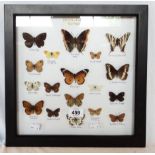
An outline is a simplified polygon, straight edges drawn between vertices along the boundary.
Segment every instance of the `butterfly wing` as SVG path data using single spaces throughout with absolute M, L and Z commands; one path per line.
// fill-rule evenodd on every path
M 35 70 L 38 72 L 42 72 L 43 68 L 43 64 L 44 64 L 43 60 L 39 60 L 35 65 Z
M 106 75 L 108 80 L 113 80 L 116 75 L 117 77 L 117 70 L 110 64 L 106 64 L 106 71 L 107 71 Z
M 116 46 L 116 39 L 112 34 L 106 33 L 106 36 L 110 44 L 111 51 L 115 51 L 114 50 Z
M 29 48 L 31 48 L 34 42 L 34 40 L 33 36 L 32 36 L 28 33 L 23 33 L 23 37 L 25 41 L 25 46 Z
M 67 31 L 63 29 L 61 31 L 63 35 L 63 41 L 67 51 L 71 52 L 75 46 L 74 39 L 72 35 Z
M 95 57 L 95 56 L 94 52 L 90 52 L 91 59 L 94 59 Z
M 82 105 L 82 101 L 84 97 L 84 93 L 82 93 L 78 95 L 75 99 L 75 105 L 79 106 L 78 107 Z
M 109 116 L 112 122 L 116 122 L 117 120 L 117 116 L 113 115 L 114 114 L 109 114 Z
M 65 83 L 69 85 L 71 85 L 73 83 L 74 79 L 74 74 L 70 72 L 71 71 L 64 69 L 66 68 L 61 68 L 61 73 L 62 71 L 64 78 L 65 76 Z
M 90 108 L 88 110 L 91 116 L 95 115 L 95 110 Z
M 97 115 L 101 115 L 100 114 L 102 110 L 102 108 L 99 108 L 95 110 L 95 114 Z
M 58 108 L 53 111 L 55 117 L 58 117 L 59 116 L 60 108 Z
M 80 33 L 81 34 L 77 37 L 76 42 L 77 40 L 77 48 L 79 52 L 81 52 L 85 49 L 87 41 L 88 41 L 88 35 L 90 31 L 89 29 L 88 29 L 84 31 Z
M 109 92 L 109 98 L 110 96 L 109 100 L 113 102 L 116 100 L 116 96 L 113 92 Z
M 29 72 L 32 72 L 34 68 L 34 66 L 32 62 L 28 60 L 26 60 L 25 63 L 27 68 L 25 69 Z
M 75 83 L 76 81 L 78 85 L 82 85 L 85 81 L 85 78 L 89 71 L 88 69 L 83 69 L 85 70 L 82 70 L 77 73 L 76 72 L 75 79 Z
M 44 84 L 45 90 L 47 93 L 50 93 L 52 89 L 52 87 L 49 83 L 45 82 Z
M 56 51 L 54 52 L 52 52 L 51 55 L 54 59 L 57 59 L 59 57 L 60 53 L 61 52 Z
M 96 55 L 96 59 L 100 59 L 101 53 L 102 52 L 97 52 Z
M 49 59 L 51 58 L 51 52 L 46 50 L 45 49 L 44 54 L 48 60 Z
M 52 117 L 53 115 L 53 111 L 47 108 L 46 109 L 47 115 L 48 117 Z
M 122 122 L 124 121 L 125 113 L 123 113 L 119 115 L 118 118 L 119 121 Z
M 66 94 L 64 95 L 67 101 L 67 105 L 70 107 L 72 107 L 74 104 L 74 99 L 70 94 Z
M 44 101 L 42 100 L 38 102 L 35 104 L 35 105 L 34 109 L 36 114 L 39 115 L 41 114 L 44 103 Z
M 122 80 L 126 80 L 128 76 L 129 64 L 127 64 L 123 65 L 123 66 L 119 68 L 118 73 L 119 78 Z
M 125 93 L 124 92 L 120 92 L 117 96 L 117 98 L 120 102 L 124 101 L 124 97 Z
M 54 92 L 58 92 L 59 91 L 60 83 L 55 83 L 52 87 L 52 88 Z
M 30 115 L 34 113 L 33 106 L 31 105 L 32 104 L 27 101 L 23 101 L 23 106 L 25 109 L 25 113 L 28 115 Z
M 33 90 L 38 91 L 41 84 L 39 81 L 37 81 L 33 83 Z
M 39 48 L 43 46 L 44 46 L 44 41 L 46 38 L 46 33 L 43 33 L 39 34 L 37 37 L 36 35 L 35 42 L 38 47 Z
M 119 46 L 122 52 L 124 52 L 124 51 L 126 44 L 127 40 L 128 41 L 130 34 L 130 32 L 125 33 L 120 39 L 119 37 Z
M 24 83 L 26 87 L 27 91 L 32 91 L 33 87 L 33 83 L 29 81 L 25 81 Z

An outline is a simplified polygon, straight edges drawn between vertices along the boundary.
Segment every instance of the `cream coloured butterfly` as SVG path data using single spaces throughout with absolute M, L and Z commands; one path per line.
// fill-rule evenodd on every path
M 52 58 L 57 59 L 59 57 L 60 53 L 59 51 L 55 51 L 51 52 L 51 51 L 46 50 L 45 49 L 44 54 L 46 57 L 48 59 Z
M 98 92 L 102 90 L 103 86 L 101 85 L 95 85 L 91 84 L 93 85 L 88 85 L 89 89 L 89 91 L 94 92 L 92 91 L 97 91 Z
M 38 91 L 41 84 L 39 81 L 32 82 L 30 81 L 25 81 L 24 83 L 26 86 L 27 91 L 33 91 L 31 90 Z

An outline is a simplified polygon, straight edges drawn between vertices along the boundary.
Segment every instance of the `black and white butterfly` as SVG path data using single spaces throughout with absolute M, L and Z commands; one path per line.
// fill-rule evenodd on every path
M 124 52 L 126 44 L 129 38 L 130 34 L 130 32 L 125 33 L 122 37 L 118 38 L 114 37 L 112 34 L 108 33 L 106 33 L 106 36 L 110 44 L 111 52 L 113 52 L 114 51 L 116 46 L 120 46 L 119 47 L 122 53 L 123 52 Z

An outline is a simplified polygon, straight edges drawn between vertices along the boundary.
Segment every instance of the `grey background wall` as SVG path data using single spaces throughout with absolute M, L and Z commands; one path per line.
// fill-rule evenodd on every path
M 129 2 L 125 1 L 127 2 L 83 2 L 83 4 L 88 4 L 86 3 L 93 4 L 148 4 L 149 8 L 149 20 L 148 39 L 148 64 L 147 93 L 147 146 L 155 146 L 155 22 L 154 18 L 155 12 L 155 2 Z M 4 145 L 5 143 L 5 84 L 4 65 L 4 16 L 4 4 L 19 4 L 19 2 L 0 2 L 0 145 Z M 55 2 L 43 2 L 45 3 L 39 2 L 20 2 L 20 4 L 37 4 L 35 3 L 44 4 L 66 4 L 70 3 L 73 4 L 77 3 L 81 4 L 82 2 Z

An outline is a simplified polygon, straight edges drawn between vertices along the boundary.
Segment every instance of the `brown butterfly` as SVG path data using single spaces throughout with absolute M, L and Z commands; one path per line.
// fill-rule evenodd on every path
M 110 64 L 106 64 L 107 75 L 106 73 L 106 75 L 108 80 L 112 80 L 115 78 L 113 77 L 118 77 L 122 80 L 126 80 L 128 76 L 129 64 L 126 64 L 122 66 L 117 70 Z
M 54 110 L 49 109 L 47 108 L 46 110 L 48 117 L 58 117 L 59 116 L 60 108 L 58 108 Z
M 100 114 L 102 110 L 102 108 L 95 109 L 89 108 L 88 110 L 91 116 L 97 115 L 101 115 Z
M 124 121 L 125 113 L 121 113 L 123 114 L 117 115 L 109 114 L 109 116 L 112 122 L 117 122 L 115 121 L 123 122 Z
M 88 29 L 80 33 L 80 34 L 77 38 L 72 36 L 67 30 L 62 29 L 61 31 L 63 35 L 63 38 L 64 44 L 66 48 L 66 51 L 67 49 L 70 53 L 75 47 L 77 48 L 79 52 L 81 52 L 85 49 L 88 38 L 88 35 L 90 30 Z
M 115 47 L 118 46 L 119 46 L 119 47 L 121 51 L 121 52 L 125 52 L 124 51 L 126 45 L 126 41 L 127 42 L 130 35 L 130 32 L 125 33 L 122 37 L 118 38 L 116 38 L 111 34 L 107 33 L 106 36 L 107 37 L 110 44 L 111 50 L 112 51 L 114 51 Z
M 48 94 L 49 93 L 52 91 L 56 92 L 55 93 L 59 91 L 60 83 L 55 83 L 55 84 L 51 86 L 49 83 L 45 82 L 44 84 L 45 90 Z
M 82 105 L 82 101 L 84 97 L 84 93 L 79 94 L 76 98 L 75 96 L 75 98 L 68 94 L 66 94 L 64 95 L 67 101 L 67 105 L 70 107 L 72 107 L 74 105 L 78 106 L 78 107 Z
M 25 113 L 28 115 L 34 114 L 34 113 L 38 115 L 40 115 L 41 114 L 44 103 L 44 101 L 42 100 L 38 102 L 34 105 L 33 105 L 27 101 L 23 101 L 23 106 L 25 109 Z
M 31 48 L 33 45 L 35 43 L 39 49 L 41 46 L 44 46 L 44 41 L 46 38 L 46 33 L 42 33 L 38 35 L 35 37 L 34 37 L 28 33 L 23 33 L 23 37 L 25 41 L 25 46 L 27 46 L 29 48 Z
M 109 92 L 110 99 L 109 97 L 110 101 L 115 102 L 113 101 L 117 100 L 121 102 L 124 101 L 124 97 L 125 93 L 124 92 L 120 92 L 120 93 L 116 95 L 115 93 L 111 92 Z
M 88 69 L 84 69 L 75 74 L 71 72 L 70 71 L 65 69 L 66 68 L 61 68 L 61 73 L 62 71 L 64 78 L 65 76 L 65 83 L 69 85 L 70 85 L 74 82 L 73 81 L 77 82 L 78 85 L 82 85 L 85 81 L 85 78 L 87 74 L 89 71 Z
M 34 65 L 31 61 L 27 60 L 26 59 L 25 63 L 27 67 L 28 68 L 26 68 L 28 72 L 33 72 L 31 71 L 36 70 L 38 72 L 42 72 L 43 68 L 42 68 L 44 63 L 43 60 L 41 60 L 37 61 Z
M 96 59 L 94 58 L 99 59 L 100 59 L 101 53 L 102 52 L 93 53 L 95 52 L 90 52 L 91 59 Z

